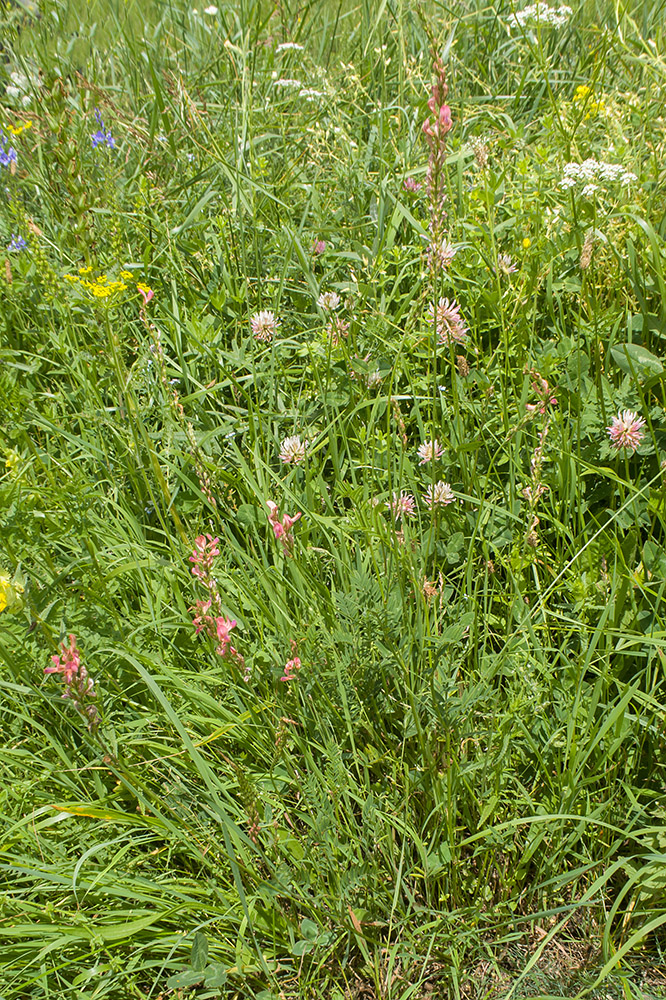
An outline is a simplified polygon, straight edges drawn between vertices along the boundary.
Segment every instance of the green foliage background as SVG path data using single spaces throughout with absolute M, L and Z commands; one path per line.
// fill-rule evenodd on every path
M 179 989 L 200 997 L 408 997 L 590 993 L 610 975 L 627 996 L 656 995 L 666 913 L 664 534 L 666 437 L 664 382 L 666 224 L 664 2 L 577 2 L 565 27 L 509 28 L 511 4 L 382 2 L 222 3 L 213 15 L 177 3 L 48 1 L 38 11 L 3 7 L 0 83 L 19 72 L 30 103 L 4 96 L 0 123 L 16 128 L 17 171 L 2 168 L 1 244 L 22 233 L 29 247 L 7 257 L 0 285 L 2 445 L 7 463 L 0 484 L 1 565 L 16 598 L 0 618 L 2 964 L 1 997 L 157 997 Z M 433 289 L 425 256 L 429 222 L 425 193 L 404 190 L 406 176 L 424 183 L 428 149 L 421 134 L 431 79 L 428 30 L 446 57 L 454 128 L 449 140 L 447 212 L 456 257 Z M 188 561 L 197 534 L 221 538 L 215 574 L 250 680 L 191 627 L 191 608 L 202 595 Z M 97 691 L 102 723 L 93 734 L 43 669 L 67 633 L 75 633 Z M 589 157 L 620 163 L 638 179 L 588 197 L 560 188 L 563 166 Z M 467 349 L 434 348 L 429 306 L 434 297 L 456 298 L 471 331 Z M 527 418 L 537 370 L 553 390 L 538 504 L 525 498 L 545 417 Z M 635 455 L 611 450 L 605 428 L 626 407 L 644 416 L 647 434 Z M 292 559 L 272 537 L 266 501 L 301 514 Z M 547 975 L 540 959 L 560 941 L 591 949 L 588 962 Z M 333 345 L 317 298 L 330 290 L 339 293 L 350 336 Z M 267 345 L 252 338 L 250 317 L 263 308 L 279 316 L 278 335 Z M 82 267 L 127 287 L 98 300 L 76 280 Z M 309 441 L 305 462 L 290 468 L 278 460 L 282 438 L 297 434 Z M 417 498 L 417 517 L 394 524 L 385 503 L 403 489 Z M 431 514 L 420 498 L 440 478 L 451 484 L 457 501 Z M 445 451 L 439 463 L 419 465 L 417 447 L 436 437 Z M 91 146 L 98 107 L 117 149 Z M 280 680 L 294 640 L 303 665 L 293 683 Z M 143 323 L 137 281 L 156 291 Z M 593 251 L 589 268 L 579 266 L 587 237 Z M 200 487 L 202 472 L 210 479 L 214 505 Z

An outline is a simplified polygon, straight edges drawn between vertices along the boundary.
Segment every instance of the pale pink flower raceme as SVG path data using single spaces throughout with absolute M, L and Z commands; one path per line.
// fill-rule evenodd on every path
M 426 492 L 423 497 L 425 504 L 432 509 L 438 506 L 444 506 L 455 502 L 456 498 L 450 485 L 442 480 L 428 486 Z
M 385 505 L 391 512 L 396 521 L 402 518 L 406 518 L 413 517 L 415 512 L 415 500 L 413 495 L 403 491 L 399 494 L 395 491 L 391 499 L 386 501 Z
M 422 185 L 411 176 L 404 179 L 403 183 L 403 187 L 406 191 L 414 193 L 420 189 Z
M 611 446 L 617 450 L 624 448 L 633 454 L 639 446 L 644 435 L 645 420 L 639 417 L 637 412 L 626 409 L 613 418 L 611 425 L 607 429 L 610 440 Z
M 45 675 L 56 673 L 62 675 L 65 688 L 63 694 L 63 698 L 71 700 L 77 711 L 86 718 L 89 729 L 93 730 L 99 725 L 99 715 L 97 707 L 90 699 L 94 699 L 96 695 L 93 682 L 86 669 L 81 663 L 81 652 L 77 647 L 75 634 L 68 634 L 69 646 L 63 641 L 60 646 L 61 653 L 51 656 L 52 666 L 44 667 Z
M 244 657 L 231 645 L 230 630 L 236 627 L 236 620 L 232 620 L 222 614 L 222 602 L 217 583 L 213 575 L 213 566 L 215 558 L 220 554 L 218 537 L 213 538 L 210 534 L 197 536 L 190 560 L 194 565 L 191 570 L 192 574 L 200 580 L 208 590 L 209 598 L 205 601 L 198 599 L 193 608 L 196 612 L 193 619 L 196 634 L 204 633 L 217 642 L 216 652 L 220 657 L 233 660 L 241 666 L 245 666 Z
M 309 441 L 303 441 L 298 435 L 283 438 L 279 457 L 284 464 L 298 464 L 304 461 Z
M 430 311 L 431 321 L 435 323 L 439 344 L 465 343 L 468 331 L 465 323 L 460 314 L 460 307 L 456 301 L 445 298 L 440 298 L 437 307 L 431 306 Z
M 294 540 L 292 533 L 293 526 L 302 516 L 301 512 L 297 512 L 293 517 L 285 513 L 281 520 L 278 511 L 278 505 L 272 501 L 267 501 L 266 505 L 269 511 L 268 518 L 274 533 L 276 540 L 280 541 L 286 556 L 291 556 L 293 552 Z
M 443 451 L 437 439 L 429 440 L 420 445 L 418 452 L 420 459 L 419 465 L 422 465 L 439 459 L 443 456 Z
M 423 125 L 423 131 L 430 148 L 430 153 L 426 176 L 426 182 L 430 212 L 430 226 L 432 242 L 437 243 L 442 236 L 446 214 L 444 209 L 445 189 L 446 136 L 452 127 L 451 111 L 446 101 L 448 89 L 444 64 L 434 47 L 432 53 L 435 79 L 428 102 L 428 109 L 433 117 L 428 116 Z
M 194 564 L 191 570 L 192 574 L 204 581 L 208 581 L 211 577 L 211 573 L 214 560 L 220 553 L 218 546 L 220 541 L 218 537 L 213 538 L 210 534 L 198 536 L 195 540 L 195 544 L 193 552 L 188 560 Z
M 557 399 L 549 385 L 548 381 L 537 372 L 532 372 L 533 380 L 531 384 L 532 389 L 536 394 L 539 401 L 535 404 L 526 404 L 526 410 L 531 417 L 545 414 L 549 405 L 553 406 L 557 406 Z
M 293 640 L 291 640 L 291 644 L 292 658 L 286 662 L 283 675 L 280 680 L 284 682 L 288 682 L 295 679 L 295 672 L 299 670 L 302 665 L 300 657 L 297 654 L 297 643 Z
M 265 342 L 270 342 L 276 333 L 279 322 L 272 311 L 267 310 L 263 310 L 251 316 L 251 326 L 253 335 L 257 340 Z
M 446 270 L 450 265 L 457 252 L 457 248 L 446 239 L 439 242 L 431 242 L 428 251 L 428 263 L 431 268 Z

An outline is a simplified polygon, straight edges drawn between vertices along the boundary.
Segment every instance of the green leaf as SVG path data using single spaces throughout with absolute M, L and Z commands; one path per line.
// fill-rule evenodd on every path
M 213 988 L 220 988 L 225 985 L 227 978 L 227 973 L 225 967 L 218 963 L 214 963 L 205 968 L 205 978 L 204 983 L 206 987 Z
M 204 934 L 200 932 L 196 932 L 193 939 L 190 962 L 192 969 L 199 972 L 205 969 L 208 959 L 208 943 Z
M 664 367 L 660 360 L 648 350 L 640 345 L 629 343 L 624 343 L 611 348 L 611 354 L 615 362 L 625 373 L 634 375 L 641 378 L 658 377 L 663 373 Z
M 313 921 L 305 917 L 301 923 L 301 931 L 305 939 L 313 941 L 318 937 L 318 927 Z
M 197 985 L 203 980 L 203 973 L 195 971 L 190 969 L 174 975 L 167 980 L 167 987 L 170 989 L 177 989 Z

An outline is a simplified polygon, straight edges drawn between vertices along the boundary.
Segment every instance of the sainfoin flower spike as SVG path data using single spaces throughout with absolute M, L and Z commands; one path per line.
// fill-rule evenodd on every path
M 287 661 L 284 668 L 284 672 L 280 679 L 283 682 L 288 682 L 295 679 L 295 672 L 299 670 L 302 665 L 300 657 L 297 654 L 297 643 L 293 640 L 291 640 L 291 644 L 292 658 Z
M 298 512 L 293 516 L 286 514 L 280 519 L 278 511 L 278 505 L 273 501 L 267 501 L 266 505 L 269 511 L 268 518 L 273 530 L 275 538 L 281 542 L 286 555 L 291 556 L 293 552 L 294 540 L 292 533 L 293 526 L 302 516 L 301 512 Z
M 93 682 L 81 660 L 81 653 L 77 646 L 76 636 L 72 633 L 68 635 L 69 645 L 62 641 L 60 647 L 60 654 L 56 654 L 51 657 L 52 665 L 44 668 L 44 674 L 58 674 L 62 675 L 64 686 L 63 698 L 71 700 L 77 711 L 86 719 L 89 729 L 93 730 L 99 725 L 99 715 L 97 707 L 91 699 L 97 698 Z
M 636 411 L 625 409 L 624 411 L 620 411 L 607 428 L 611 446 L 617 450 L 625 448 L 632 454 L 637 450 L 644 436 L 645 420 L 639 417 Z

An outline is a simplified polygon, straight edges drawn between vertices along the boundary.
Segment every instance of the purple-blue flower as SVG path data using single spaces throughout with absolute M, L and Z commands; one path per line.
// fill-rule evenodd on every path
M 0 166 L 7 167 L 13 162 L 17 162 L 17 156 L 16 151 L 9 143 L 9 139 L 4 133 L 0 132 Z M 5 144 L 7 147 L 5 150 Z
M 11 252 L 19 252 L 27 247 L 27 242 L 24 237 L 20 235 L 12 234 L 12 239 L 8 245 L 7 250 Z
M 92 141 L 92 147 L 96 148 L 100 145 L 106 144 L 109 148 L 114 149 L 115 147 L 115 142 L 110 131 L 105 129 L 104 123 L 99 109 L 95 109 L 95 117 L 100 127 L 91 137 Z

